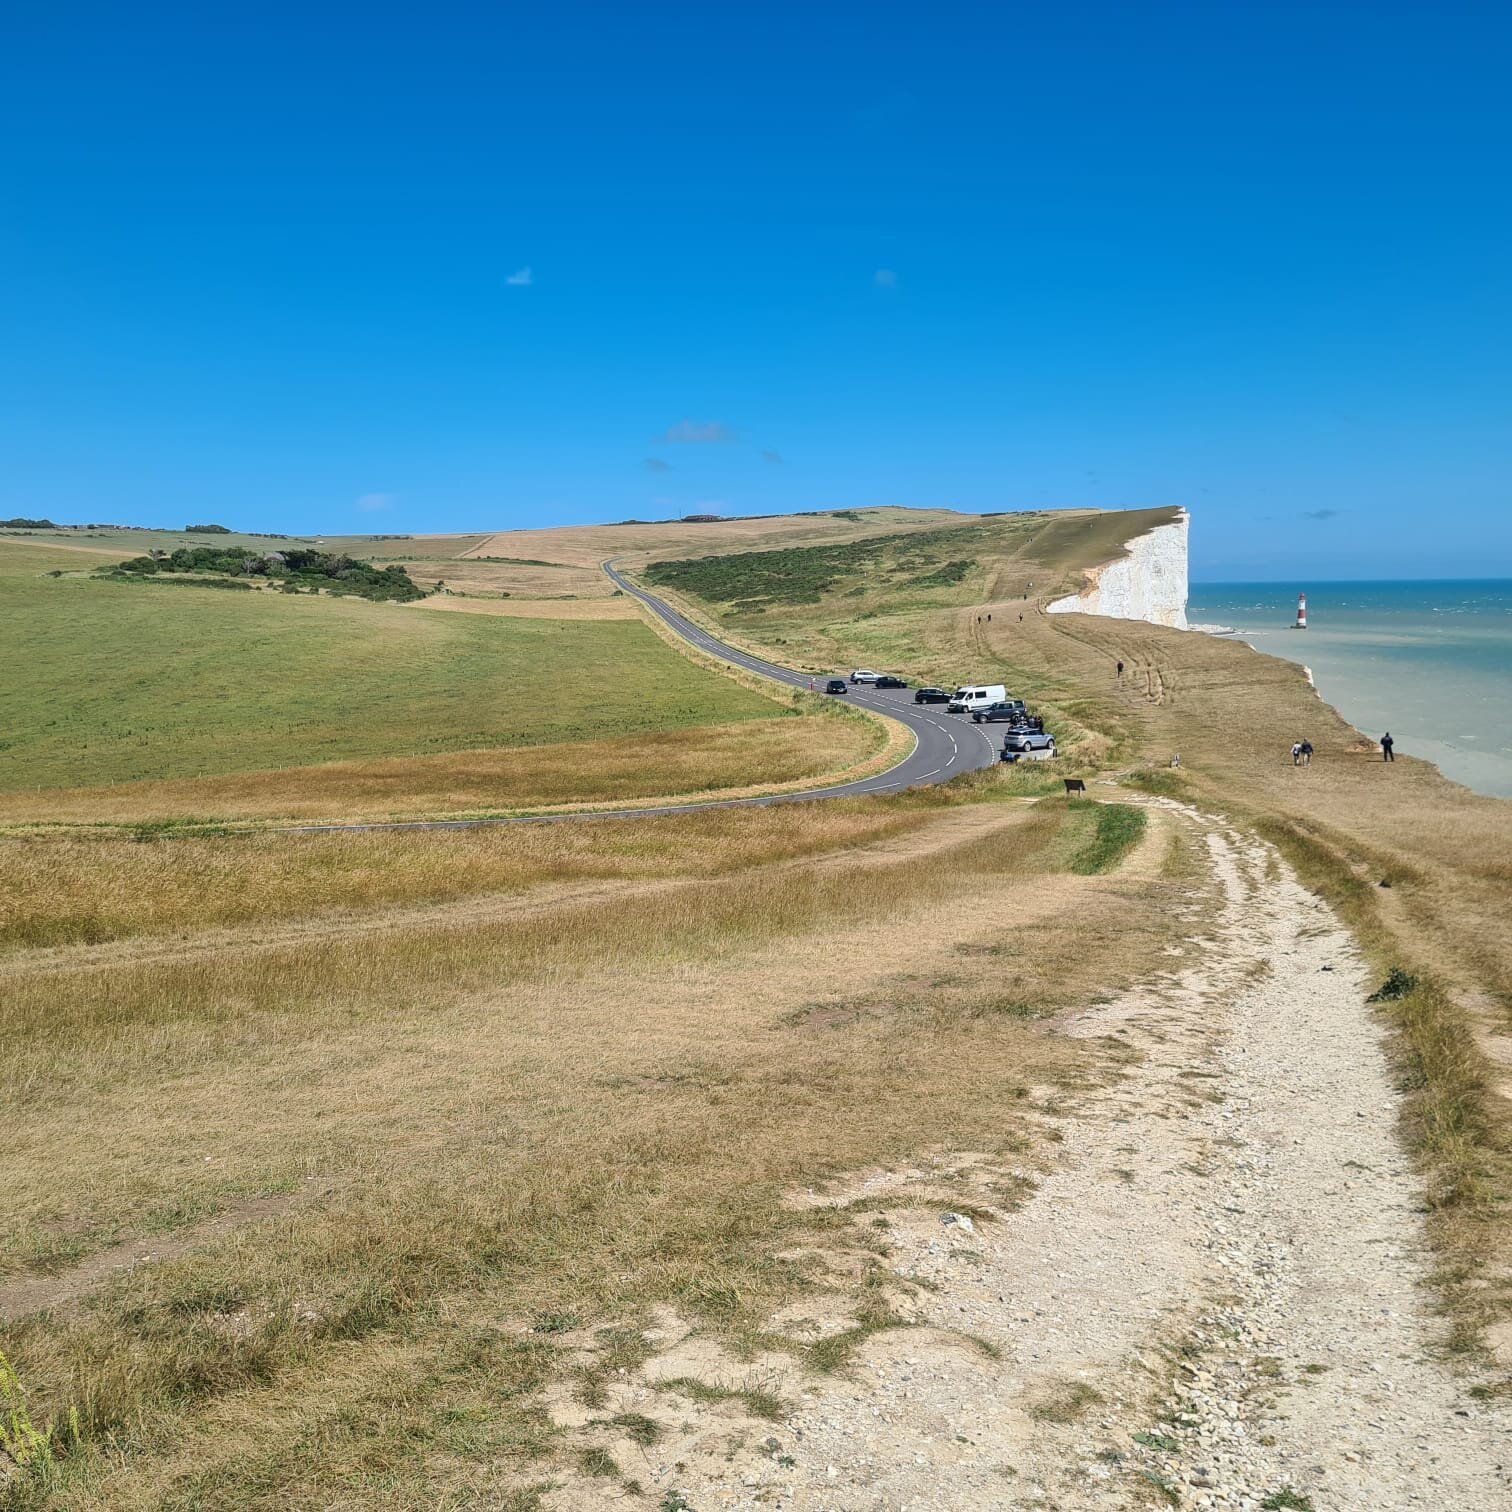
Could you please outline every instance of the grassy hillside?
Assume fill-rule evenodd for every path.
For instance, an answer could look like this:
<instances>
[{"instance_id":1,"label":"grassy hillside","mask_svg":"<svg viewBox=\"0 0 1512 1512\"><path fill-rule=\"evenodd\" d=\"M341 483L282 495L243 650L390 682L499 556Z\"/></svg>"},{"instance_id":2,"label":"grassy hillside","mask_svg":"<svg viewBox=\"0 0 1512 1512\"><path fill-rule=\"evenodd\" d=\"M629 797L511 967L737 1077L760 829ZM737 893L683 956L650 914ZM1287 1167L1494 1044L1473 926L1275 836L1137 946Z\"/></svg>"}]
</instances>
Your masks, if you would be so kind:
<instances>
[{"instance_id":1,"label":"grassy hillside","mask_svg":"<svg viewBox=\"0 0 1512 1512\"><path fill-rule=\"evenodd\" d=\"M174 779L322 763L589 740L773 717L783 709L761 695L693 667L639 622L565 622L437 613L395 605L95 580L86 571L105 557L0 540L0 575L6 602L6 657L0 667L0 695L7 709L0 790L75 787L150 779Z\"/></svg>"},{"instance_id":2,"label":"grassy hillside","mask_svg":"<svg viewBox=\"0 0 1512 1512\"><path fill-rule=\"evenodd\" d=\"M1184 829L1158 808L1017 799L1055 785L1055 772L998 770L920 793L856 802L476 832L179 836L146 844L115 830L0 838L1 1101L12 1114L0 1159L0 1342L36 1422L53 1422L56 1459L2 1493L17 1512L483 1505L538 1512L564 1480L639 1507L646 1449L689 1413L686 1382L664 1381L646 1414L626 1414L615 1393L671 1310L745 1359L775 1350L813 1372L846 1368L895 1315L887 1234L790 1198L836 1177L929 1163L939 1151L972 1151L1030 1181L1083 1095L1128 1070L1127 1042L1046 1032L1057 1016L1169 972L1172 920L1197 939L1213 901ZM1509 1148L1495 1056L1512 1026L1508 805L1474 798L1408 758L1384 770L1290 667L1223 640L1041 611L1041 605L1141 518L1025 516L866 530L883 542L801 537L791 557L743 575L730 554L669 541L668 559L693 563L676 592L730 634L815 665L873 662L941 680L992 675L1030 694L1077 743L1067 770L1096 769L1230 814L1276 840L1356 927L1375 960L1417 980L1380 1009L1392 1026L1463 1348L1504 1312ZM457 646L552 645L557 623L309 599L267 605L329 612L285 632L294 647L318 623L374 688L361 645L384 635L414 709ZM823 731L805 720L747 718L624 744L610 782L665 781L685 737L738 753L773 728ZM43 577L61 552L5 579L23 605L147 605L152 590ZM851 1327L821 1339L773 1331L781 1315L823 1316L841 1275L860 1298ZM497 771L445 752L420 758L439 786L498 780ZM444 684L483 721L495 670L477 653L473 678ZM728 1385L731 1412L780 1414L780 1392ZM455 623L536 632L537 640L440 641ZM514 751L548 769L598 743ZM161 693L194 648L139 673ZM1310 770L1285 756L1295 730L1318 747ZM364 758L353 780L383 786L392 768Z\"/></svg>"},{"instance_id":3,"label":"grassy hillside","mask_svg":"<svg viewBox=\"0 0 1512 1512\"><path fill-rule=\"evenodd\" d=\"M693 523L628 521L618 524L501 532L489 536L467 555L480 558L507 556L595 568L605 558L616 557L633 566L652 557L662 558L839 543L881 534L935 529L970 523L978 517L950 511L881 507Z\"/></svg>"},{"instance_id":4,"label":"grassy hillside","mask_svg":"<svg viewBox=\"0 0 1512 1512\"><path fill-rule=\"evenodd\" d=\"M976 552L996 546L1000 531L979 525L933 531L887 534L847 543L652 562L645 571L647 581L658 588L669 587L714 603L728 604L734 614L764 614L776 606L823 603L827 597L866 592L881 574L896 608L921 591L957 587L981 571Z\"/></svg>"},{"instance_id":5,"label":"grassy hillside","mask_svg":"<svg viewBox=\"0 0 1512 1512\"><path fill-rule=\"evenodd\" d=\"M1157 511L1010 517L939 535L938 556L971 556L974 564L963 583L925 591L900 571L899 546L883 541L844 556L811 547L781 554L653 564L644 576L671 589L723 632L817 670L869 665L936 682L1002 681L1046 710L1077 770L1106 770L1235 815L1277 842L1358 931L1383 972L1398 965L1418 980L1416 990L1389 1006L1406 1084L1415 1089L1409 1134L1433 1174L1438 1233L1457 1268L1445 1269L1465 1323L1498 1326L1512 1354L1512 1100L1506 1045L1512 1041L1512 803L1470 794L1421 761L1382 766L1370 743L1318 698L1296 665L1260 655L1237 642L1125 621L1043 613L1044 603L1078 578L1081 568L1117 555L1120 540L1171 517ZM1305 735L1318 750L1312 768L1293 768L1288 747Z\"/></svg>"},{"instance_id":6,"label":"grassy hillside","mask_svg":"<svg viewBox=\"0 0 1512 1512\"><path fill-rule=\"evenodd\" d=\"M974 636L961 639L959 626L991 613L995 636L1009 636L1020 615L1079 583L1082 568L1121 556L1125 540L1173 518L1173 508L1100 514L1089 511L1016 513L943 528L881 534L850 542L651 561L641 573L649 586L672 593L717 620L722 633L780 650L787 660L817 671L864 664L910 673L913 680L949 683L990 680L997 652L983 662ZM1042 667L1023 686L1046 691Z\"/></svg>"}]
</instances>

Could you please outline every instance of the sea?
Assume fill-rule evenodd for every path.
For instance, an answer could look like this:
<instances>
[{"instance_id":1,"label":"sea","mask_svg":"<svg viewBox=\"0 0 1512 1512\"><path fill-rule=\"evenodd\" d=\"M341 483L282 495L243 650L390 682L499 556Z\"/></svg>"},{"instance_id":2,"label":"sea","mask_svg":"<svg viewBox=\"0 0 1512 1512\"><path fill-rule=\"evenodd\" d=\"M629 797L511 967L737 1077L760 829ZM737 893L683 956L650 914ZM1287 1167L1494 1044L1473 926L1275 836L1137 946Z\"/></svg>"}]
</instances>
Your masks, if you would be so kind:
<instances>
[{"instance_id":1,"label":"sea","mask_svg":"<svg viewBox=\"0 0 1512 1512\"><path fill-rule=\"evenodd\" d=\"M1189 592L1189 623L1225 625L1258 650L1306 665L1321 696L1362 732L1376 739L1389 729L1398 754L1414 754L1436 763L1446 776L1485 794L1512 798L1512 580L1460 580L1266 583L1192 583ZM1307 593L1308 629L1293 630L1299 592Z\"/></svg>"}]
</instances>

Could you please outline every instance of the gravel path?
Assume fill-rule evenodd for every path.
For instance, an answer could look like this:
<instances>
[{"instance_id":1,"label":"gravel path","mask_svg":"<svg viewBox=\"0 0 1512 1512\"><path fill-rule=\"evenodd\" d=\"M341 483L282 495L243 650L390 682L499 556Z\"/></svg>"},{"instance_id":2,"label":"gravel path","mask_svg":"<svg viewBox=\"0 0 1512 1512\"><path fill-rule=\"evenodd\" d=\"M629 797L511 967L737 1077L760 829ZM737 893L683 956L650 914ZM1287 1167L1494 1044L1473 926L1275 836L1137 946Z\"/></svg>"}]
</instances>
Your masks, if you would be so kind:
<instances>
[{"instance_id":1,"label":"gravel path","mask_svg":"<svg viewBox=\"0 0 1512 1512\"><path fill-rule=\"evenodd\" d=\"M912 1171L873 1173L817 1201L872 1200L860 1225L874 1226L882 1197L896 1308L916 1326L873 1333L848 1377L800 1377L783 1353L741 1364L671 1325L665 1356L620 1389L613 1411L642 1411L673 1428L663 1443L633 1453L652 1505L835 1512L1140 1507L1490 1512L1512 1508L1512 1438L1504 1408L1475 1400L1437 1354L1442 1332L1431 1318L1420 1184L1396 1139L1398 1109L1363 966L1345 930L1266 847L1161 801L1202 832L1223 904L1216 931L1203 937L1173 920L1173 975L1061 1025L1068 1034L1117 1037L1143 1053L1134 1070L1063 1123L1058 1158L1047 1174L961 1154ZM771 1425L669 1395L665 1382L692 1377L723 1388L779 1391L798 1405L787 1421ZM808 1338L848 1322L839 1270L835 1289L808 1319L774 1318L773 1329ZM547 1499L558 1509L604 1506L602 1490L570 1485ZM996 1213L1002 1221L959 1222L951 1207Z\"/></svg>"}]
</instances>

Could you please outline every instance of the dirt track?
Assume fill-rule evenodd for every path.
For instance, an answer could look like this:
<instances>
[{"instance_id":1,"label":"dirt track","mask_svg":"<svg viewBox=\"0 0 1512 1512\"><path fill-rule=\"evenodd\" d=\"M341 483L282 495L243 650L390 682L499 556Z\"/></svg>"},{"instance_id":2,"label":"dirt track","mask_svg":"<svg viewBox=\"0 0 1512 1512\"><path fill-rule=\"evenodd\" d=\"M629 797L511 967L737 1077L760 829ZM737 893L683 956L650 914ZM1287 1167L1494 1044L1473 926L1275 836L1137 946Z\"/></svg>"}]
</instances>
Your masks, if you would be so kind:
<instances>
[{"instance_id":1,"label":"dirt track","mask_svg":"<svg viewBox=\"0 0 1512 1512\"><path fill-rule=\"evenodd\" d=\"M1129 1507L1313 1508L1320 1512L1423 1508L1486 1512L1512 1504L1512 1461L1504 1407L1475 1399L1439 1355L1443 1332L1430 1315L1420 1185L1397 1140L1398 1108L1363 967L1346 932L1265 847L1188 813L1180 820L1200 830L1224 904L1215 934L1188 938L1173 920L1172 974L1061 1025L1068 1035L1117 1037L1142 1053L1138 1067L1065 1125L1060 1157L1049 1171L1019 1170L961 1151L916 1170L865 1173L814 1200L846 1206L865 1198L856 1233L884 1225L893 1308L912 1325L873 1332L848 1376L802 1376L785 1351L739 1362L668 1315L656 1337L661 1354L615 1395L608 1412L642 1412L675 1429L653 1449L604 1440L656 1496L682 1495L691 1509L786 1507L808 1512ZM835 1252L832 1291L803 1316L772 1319L773 1332L810 1340L855 1322L855 1253ZM798 1405L783 1423L760 1423L725 1405L696 1404L664 1384L683 1377L723 1389L773 1391ZM547 1497L557 1511L603 1506L600 1489L574 1483ZM592 1414L561 1397L557 1421L592 1432ZM946 1219L962 1208L996 1218L964 1225ZM1033 1188L1018 1208L1003 1194Z\"/></svg>"}]
</instances>

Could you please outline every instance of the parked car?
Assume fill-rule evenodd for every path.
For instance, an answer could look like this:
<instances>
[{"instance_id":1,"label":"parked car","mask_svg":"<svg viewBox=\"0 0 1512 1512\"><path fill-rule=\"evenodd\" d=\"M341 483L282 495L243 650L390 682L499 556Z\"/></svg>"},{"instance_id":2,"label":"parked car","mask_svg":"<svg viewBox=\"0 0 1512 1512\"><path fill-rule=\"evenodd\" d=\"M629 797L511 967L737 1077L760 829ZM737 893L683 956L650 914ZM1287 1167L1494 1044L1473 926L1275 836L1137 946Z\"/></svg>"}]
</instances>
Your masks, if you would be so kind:
<instances>
[{"instance_id":1,"label":"parked car","mask_svg":"<svg viewBox=\"0 0 1512 1512\"><path fill-rule=\"evenodd\" d=\"M837 694L842 695L846 694L848 690L846 682L840 678L832 678L827 681L824 689L824 693L833 695Z\"/></svg>"},{"instance_id":2,"label":"parked car","mask_svg":"<svg viewBox=\"0 0 1512 1512\"><path fill-rule=\"evenodd\" d=\"M1004 739L1001 752L1001 760L1010 763L1025 759L1053 759L1057 753L1054 737L1043 731L1015 730L1009 732Z\"/></svg>"},{"instance_id":3,"label":"parked car","mask_svg":"<svg viewBox=\"0 0 1512 1512\"><path fill-rule=\"evenodd\" d=\"M918 689L914 695L914 703L919 704L926 704L949 703L951 695L942 688L930 686Z\"/></svg>"},{"instance_id":4,"label":"parked car","mask_svg":"<svg viewBox=\"0 0 1512 1512\"><path fill-rule=\"evenodd\" d=\"M878 674L874 671L863 669L859 669L852 672L850 679L851 684L875 684L878 680Z\"/></svg>"},{"instance_id":5,"label":"parked car","mask_svg":"<svg viewBox=\"0 0 1512 1512\"><path fill-rule=\"evenodd\" d=\"M1004 722L1015 721L1028 715L1023 700L1006 700L990 704L983 708L973 710L971 715L973 722Z\"/></svg>"},{"instance_id":6,"label":"parked car","mask_svg":"<svg viewBox=\"0 0 1512 1512\"><path fill-rule=\"evenodd\" d=\"M879 689L906 689L908 685L906 681L895 676L887 675L882 675L876 678L875 686Z\"/></svg>"}]
</instances>

